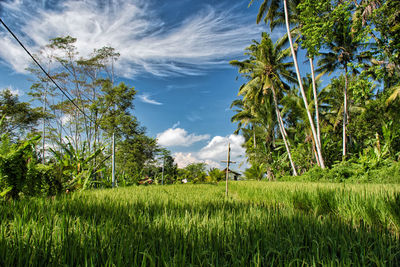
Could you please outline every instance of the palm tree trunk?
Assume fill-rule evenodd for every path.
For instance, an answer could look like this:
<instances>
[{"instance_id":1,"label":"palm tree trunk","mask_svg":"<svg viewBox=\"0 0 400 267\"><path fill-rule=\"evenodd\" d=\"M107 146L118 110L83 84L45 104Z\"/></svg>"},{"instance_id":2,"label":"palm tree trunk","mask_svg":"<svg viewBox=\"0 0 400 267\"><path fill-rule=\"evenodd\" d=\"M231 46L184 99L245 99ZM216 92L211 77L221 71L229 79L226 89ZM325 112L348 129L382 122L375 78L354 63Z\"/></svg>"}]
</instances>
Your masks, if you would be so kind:
<instances>
[{"instance_id":1,"label":"palm tree trunk","mask_svg":"<svg viewBox=\"0 0 400 267\"><path fill-rule=\"evenodd\" d=\"M301 77L297 61L296 54L295 54L290 30L289 21L288 15L287 4L286 0L283 0L284 4L285 19L288 37L290 45L291 52L293 59L296 71L298 81L300 89L307 113L313 136L315 140L317 140L316 136L317 136L315 128L311 114L308 107L308 101L307 101L305 93L301 79ZM318 142L316 142L316 146L319 159L321 166L321 168L325 168L324 161L322 155L321 148Z\"/></svg>"},{"instance_id":2,"label":"palm tree trunk","mask_svg":"<svg viewBox=\"0 0 400 267\"><path fill-rule=\"evenodd\" d=\"M317 134L317 140L314 140L313 138L313 150L316 160L317 164L321 167L321 164L319 159L318 154L316 150L316 146L315 142L318 142L319 146L322 147L321 144L320 130L319 119L319 111L318 100L318 96L316 88L315 73L314 71L313 58L309 58L311 73L314 99L315 111L316 126Z\"/></svg>"},{"instance_id":3,"label":"palm tree trunk","mask_svg":"<svg viewBox=\"0 0 400 267\"><path fill-rule=\"evenodd\" d=\"M294 176L296 176L298 175L296 169L295 164L294 164L290 150L289 144L288 144L286 131L285 131L281 115L278 107L278 103L276 93L274 88L272 85L271 89L273 94L273 98L275 107L275 110L278 122L279 127L288 155Z\"/></svg>"},{"instance_id":4,"label":"palm tree trunk","mask_svg":"<svg viewBox=\"0 0 400 267\"><path fill-rule=\"evenodd\" d=\"M315 157L316 161L318 165L319 167L320 165L320 164L318 156L316 149L315 142L316 141L312 140L312 145L313 153Z\"/></svg>"},{"instance_id":5,"label":"palm tree trunk","mask_svg":"<svg viewBox=\"0 0 400 267\"><path fill-rule=\"evenodd\" d=\"M317 140L321 148L320 126L319 123L319 111L318 100L318 96L316 88L315 73L314 71L313 58L310 58L309 61L310 61L310 65L312 77L312 82L314 98L315 109L316 123L317 136Z\"/></svg>"},{"instance_id":6,"label":"palm tree trunk","mask_svg":"<svg viewBox=\"0 0 400 267\"><path fill-rule=\"evenodd\" d=\"M343 158L341 159L345 160L346 159L347 151L347 137L346 133L347 115L347 89L348 85L347 72L347 66L345 66L345 81L344 92L343 117Z\"/></svg>"}]
</instances>

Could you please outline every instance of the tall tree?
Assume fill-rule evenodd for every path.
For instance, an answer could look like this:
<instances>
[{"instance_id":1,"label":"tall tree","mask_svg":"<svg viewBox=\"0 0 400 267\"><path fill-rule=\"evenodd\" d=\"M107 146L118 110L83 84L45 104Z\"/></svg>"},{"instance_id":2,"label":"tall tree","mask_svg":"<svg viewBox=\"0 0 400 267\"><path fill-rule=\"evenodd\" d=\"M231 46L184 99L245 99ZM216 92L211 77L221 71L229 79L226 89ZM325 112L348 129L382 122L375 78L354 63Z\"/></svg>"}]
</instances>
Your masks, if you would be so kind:
<instances>
[{"instance_id":1,"label":"tall tree","mask_svg":"<svg viewBox=\"0 0 400 267\"><path fill-rule=\"evenodd\" d=\"M330 40L328 41L326 45L330 52L321 52L321 58L317 64L320 66L319 71L325 71L330 74L339 68L344 71L344 77L345 81L343 93L343 122L342 155L345 160L347 153L347 136L346 127L349 122L348 103L348 86L349 64L356 61L361 45L360 39L359 39L352 33L351 22L351 14L347 5L337 5L333 18L333 29ZM356 71L354 67L352 71Z\"/></svg>"},{"instance_id":2,"label":"tall tree","mask_svg":"<svg viewBox=\"0 0 400 267\"><path fill-rule=\"evenodd\" d=\"M305 108L307 112L307 116L309 121L312 132L313 137L315 140L319 140L318 136L315 128L314 121L308 108L308 103L306 95L303 86L300 73L294 46L293 44L291 31L290 29L289 12L287 6L287 0L283 0L282 2L278 0L264 0L260 7L257 17L257 22L258 24L265 15L266 20L272 21L277 15L277 11L282 7L282 3L283 2L283 7L285 19L285 23L290 46L290 48L295 68L300 91L302 96ZM317 141L316 146L320 164L323 169L325 166L322 154L322 150L319 141ZM251 0L250 3L251 5L254 0Z\"/></svg>"},{"instance_id":3,"label":"tall tree","mask_svg":"<svg viewBox=\"0 0 400 267\"><path fill-rule=\"evenodd\" d=\"M274 44L267 33L263 33L262 38L260 43L254 41L254 44L247 48L250 59L243 61L231 61L230 63L235 66L239 67L239 72L248 74L244 75L250 80L239 90L239 95L242 95L244 101L249 101L256 103L260 101L262 102L264 97L270 92L272 95L277 120L280 132L286 148L292 169L293 175L297 175L296 167L292 159L288 138L279 108L278 93L286 87L284 80L291 82L293 82L293 73L288 69L294 64L285 62L290 52L288 49L281 49L285 43L285 39L280 39Z\"/></svg>"},{"instance_id":4,"label":"tall tree","mask_svg":"<svg viewBox=\"0 0 400 267\"><path fill-rule=\"evenodd\" d=\"M44 115L39 108L32 108L29 103L20 101L18 95L13 94L8 88L4 90L0 91L0 119L4 118L0 126L1 133L5 133L13 137L20 137L30 132L36 131L35 127L37 126L38 122Z\"/></svg>"},{"instance_id":5,"label":"tall tree","mask_svg":"<svg viewBox=\"0 0 400 267\"><path fill-rule=\"evenodd\" d=\"M284 107L282 111L284 114L288 114L289 120L295 124L296 129L302 129L302 132L296 134L304 134L304 140L311 143L311 150L313 153L317 162L320 160L317 154L315 141L312 137L312 133L310 125L308 123L306 110L304 107L301 96L299 96L298 91L294 90L290 90L284 97L282 100L282 103ZM312 100L314 96L314 87L312 78L308 75L308 76L303 78L303 83L306 90L307 99L309 100L309 111L314 112L317 107Z\"/></svg>"}]
</instances>

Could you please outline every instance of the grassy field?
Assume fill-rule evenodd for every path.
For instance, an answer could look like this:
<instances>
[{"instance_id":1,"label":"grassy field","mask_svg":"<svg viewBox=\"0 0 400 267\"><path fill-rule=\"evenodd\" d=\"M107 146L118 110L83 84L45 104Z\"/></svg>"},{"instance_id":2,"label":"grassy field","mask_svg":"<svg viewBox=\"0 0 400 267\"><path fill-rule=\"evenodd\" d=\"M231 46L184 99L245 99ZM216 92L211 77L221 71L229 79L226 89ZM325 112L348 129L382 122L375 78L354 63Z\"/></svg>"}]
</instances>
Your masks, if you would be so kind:
<instances>
[{"instance_id":1,"label":"grassy field","mask_svg":"<svg viewBox=\"0 0 400 267\"><path fill-rule=\"evenodd\" d=\"M114 190L98 190L71 194L53 199L25 199L15 202L0 202L0 266L41 266L48 265L91 266L212 266L320 265L368 265L395 266L400 264L400 185L357 185L274 182L241 182L230 183L230 197L225 199L225 184L211 185L178 185L119 188Z\"/></svg>"}]
</instances>

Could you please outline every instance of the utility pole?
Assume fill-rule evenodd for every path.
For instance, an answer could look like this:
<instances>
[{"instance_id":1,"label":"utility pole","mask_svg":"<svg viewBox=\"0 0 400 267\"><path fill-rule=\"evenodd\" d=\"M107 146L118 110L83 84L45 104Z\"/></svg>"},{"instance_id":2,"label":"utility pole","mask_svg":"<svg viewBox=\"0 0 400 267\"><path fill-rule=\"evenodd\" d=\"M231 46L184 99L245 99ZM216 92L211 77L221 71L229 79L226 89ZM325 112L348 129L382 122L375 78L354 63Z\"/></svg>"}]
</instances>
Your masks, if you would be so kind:
<instances>
[{"instance_id":1,"label":"utility pole","mask_svg":"<svg viewBox=\"0 0 400 267\"><path fill-rule=\"evenodd\" d=\"M115 133L113 129L112 140L112 186L114 189L115 185Z\"/></svg>"},{"instance_id":2,"label":"utility pole","mask_svg":"<svg viewBox=\"0 0 400 267\"><path fill-rule=\"evenodd\" d=\"M162 186L164 183L164 173L165 159L165 154L163 157L162 173Z\"/></svg>"},{"instance_id":3,"label":"utility pole","mask_svg":"<svg viewBox=\"0 0 400 267\"><path fill-rule=\"evenodd\" d=\"M230 163L235 163L237 162L230 161L230 144L228 141L228 146L227 159L226 161L222 161L220 162L225 162L227 163L226 172L226 190L225 194L227 198L228 195L228 185L229 169Z\"/></svg>"}]
</instances>

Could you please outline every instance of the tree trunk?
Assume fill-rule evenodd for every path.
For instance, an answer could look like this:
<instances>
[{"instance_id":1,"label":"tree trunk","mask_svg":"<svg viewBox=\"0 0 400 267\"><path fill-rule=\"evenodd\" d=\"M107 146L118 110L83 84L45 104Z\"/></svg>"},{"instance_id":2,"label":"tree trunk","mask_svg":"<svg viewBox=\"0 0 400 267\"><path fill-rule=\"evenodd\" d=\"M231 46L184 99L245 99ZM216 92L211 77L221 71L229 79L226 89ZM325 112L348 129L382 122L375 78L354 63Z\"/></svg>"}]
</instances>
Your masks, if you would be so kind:
<instances>
[{"instance_id":1,"label":"tree trunk","mask_svg":"<svg viewBox=\"0 0 400 267\"><path fill-rule=\"evenodd\" d=\"M275 179L274 175L270 167L268 167L267 170L267 179L270 181L276 180Z\"/></svg>"},{"instance_id":2,"label":"tree trunk","mask_svg":"<svg viewBox=\"0 0 400 267\"><path fill-rule=\"evenodd\" d=\"M347 155L347 137L346 133L347 115L347 89L348 85L347 72L347 66L345 66L345 78L344 95L343 114L343 158L341 159L345 160Z\"/></svg>"},{"instance_id":3,"label":"tree trunk","mask_svg":"<svg viewBox=\"0 0 400 267\"><path fill-rule=\"evenodd\" d=\"M316 148L314 139L312 139L312 145L313 153L315 157L316 161L318 165L319 167L320 165L320 164L317 152L315 146Z\"/></svg>"},{"instance_id":4,"label":"tree trunk","mask_svg":"<svg viewBox=\"0 0 400 267\"><path fill-rule=\"evenodd\" d=\"M308 118L311 128L314 139L317 140L316 136L317 136L313 120L308 107L308 103L303 86L299 69L297 61L296 54L295 54L290 30L289 21L288 15L287 4L286 0L283 0L284 4L285 19L288 37L290 45L291 52L293 59L296 71L298 81L300 89L305 106L307 112ZM325 168L325 167L322 155L321 148L318 142L316 142L316 146L319 159L320 160L321 168Z\"/></svg>"},{"instance_id":5,"label":"tree trunk","mask_svg":"<svg viewBox=\"0 0 400 267\"><path fill-rule=\"evenodd\" d=\"M45 164L45 151L46 133L46 121L45 117L46 109L46 100L47 102L46 95L46 88L44 93L43 110L43 120L42 137L42 164Z\"/></svg>"},{"instance_id":6,"label":"tree trunk","mask_svg":"<svg viewBox=\"0 0 400 267\"><path fill-rule=\"evenodd\" d=\"M318 100L318 96L316 88L315 73L314 71L313 58L310 58L309 61L310 61L310 65L312 77L312 82L314 99L315 109L316 124L317 136L317 140L319 144L320 148L321 146L320 128L319 121L319 111Z\"/></svg>"},{"instance_id":7,"label":"tree trunk","mask_svg":"<svg viewBox=\"0 0 400 267\"><path fill-rule=\"evenodd\" d=\"M280 112L278 107L278 103L276 93L274 88L272 85L271 89L273 94L273 98L275 107L275 110L278 122L279 127L288 155L294 176L298 176L295 165L292 159L292 154L291 156L290 148L288 143L286 131L285 131L283 123Z\"/></svg>"},{"instance_id":8,"label":"tree trunk","mask_svg":"<svg viewBox=\"0 0 400 267\"><path fill-rule=\"evenodd\" d=\"M75 149L77 153L78 151L78 125L79 117L79 113L78 109L75 109Z\"/></svg>"}]
</instances>

